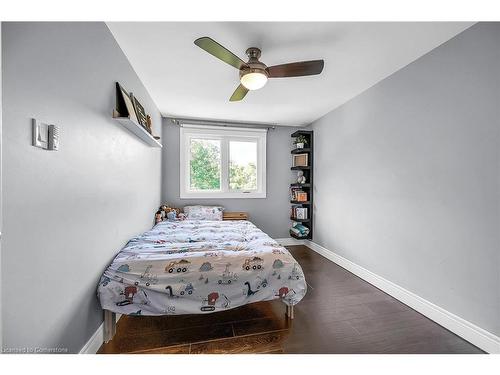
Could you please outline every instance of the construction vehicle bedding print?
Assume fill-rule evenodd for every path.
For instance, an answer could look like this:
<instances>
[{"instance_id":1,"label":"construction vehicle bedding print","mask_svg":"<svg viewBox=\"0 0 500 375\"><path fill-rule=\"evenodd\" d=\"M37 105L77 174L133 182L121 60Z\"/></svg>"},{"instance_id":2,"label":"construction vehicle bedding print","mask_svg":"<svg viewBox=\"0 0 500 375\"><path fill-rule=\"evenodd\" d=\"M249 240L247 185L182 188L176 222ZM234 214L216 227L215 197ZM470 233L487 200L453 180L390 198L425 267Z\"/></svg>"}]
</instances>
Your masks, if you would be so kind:
<instances>
[{"instance_id":1,"label":"construction vehicle bedding print","mask_svg":"<svg viewBox=\"0 0 500 375\"><path fill-rule=\"evenodd\" d=\"M300 269L300 266L296 263L295 263L289 276L289 279L294 279L299 280L303 275Z\"/></svg>"},{"instance_id":2,"label":"construction vehicle bedding print","mask_svg":"<svg viewBox=\"0 0 500 375\"><path fill-rule=\"evenodd\" d=\"M188 271L191 264L192 263L184 259L179 260L181 261L173 261L171 262L165 267L165 271L169 273L173 273L175 271L178 273L184 273Z\"/></svg>"},{"instance_id":3,"label":"construction vehicle bedding print","mask_svg":"<svg viewBox=\"0 0 500 375\"><path fill-rule=\"evenodd\" d=\"M153 266L152 265L148 265L145 270L140 276L138 280L133 283L137 286L141 283L145 284L146 286L155 285L158 283L158 277L157 275L150 272Z\"/></svg>"},{"instance_id":4,"label":"construction vehicle bedding print","mask_svg":"<svg viewBox=\"0 0 500 375\"><path fill-rule=\"evenodd\" d=\"M276 299L281 299L289 305L295 305L305 296L307 285L301 267L288 251L248 221L204 221L186 220L174 222L164 221L159 223L151 230L137 237L123 248L103 274L98 285L98 297L103 308L117 313L132 315L174 315L217 312L255 302Z\"/></svg>"},{"instance_id":5,"label":"construction vehicle bedding print","mask_svg":"<svg viewBox=\"0 0 500 375\"><path fill-rule=\"evenodd\" d=\"M256 270L260 270L263 266L263 259L259 257L255 256L254 257L245 259L244 264L243 262L242 268L247 271L251 269Z\"/></svg>"},{"instance_id":6,"label":"construction vehicle bedding print","mask_svg":"<svg viewBox=\"0 0 500 375\"><path fill-rule=\"evenodd\" d=\"M227 263L224 271L220 277L218 281L219 284L230 284L233 282L238 280L238 275L228 269L232 265L229 263Z\"/></svg>"},{"instance_id":7,"label":"construction vehicle bedding print","mask_svg":"<svg viewBox=\"0 0 500 375\"><path fill-rule=\"evenodd\" d=\"M225 294L220 294L217 292L211 292L207 297L202 299L202 304L200 310L203 312L209 312L215 311L217 307L222 309L226 309L230 307L231 302ZM219 301L217 305L215 304Z\"/></svg>"}]
</instances>

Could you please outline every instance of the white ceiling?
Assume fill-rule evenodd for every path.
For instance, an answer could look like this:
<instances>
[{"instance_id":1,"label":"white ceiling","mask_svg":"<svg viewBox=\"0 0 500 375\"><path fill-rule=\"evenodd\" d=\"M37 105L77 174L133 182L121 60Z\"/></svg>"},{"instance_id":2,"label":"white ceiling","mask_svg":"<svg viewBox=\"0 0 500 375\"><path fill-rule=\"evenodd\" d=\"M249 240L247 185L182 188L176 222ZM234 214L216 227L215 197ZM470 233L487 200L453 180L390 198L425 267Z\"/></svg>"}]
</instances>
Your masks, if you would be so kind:
<instances>
[{"instance_id":1,"label":"white ceiling","mask_svg":"<svg viewBox=\"0 0 500 375\"><path fill-rule=\"evenodd\" d=\"M469 27L472 23L455 22L399 23L382 22L368 23L295 23L273 22L269 23L227 22L110 22L108 26L157 105L164 116L270 123L298 126L308 124L352 98ZM252 45L262 50L261 61L269 66L302 60L325 59L325 67L321 75L308 77L271 79L263 89L251 92L240 102L229 102L229 98L239 83L238 70L215 58L195 45L192 41L202 36L209 36L246 61L245 50Z\"/></svg>"}]
</instances>

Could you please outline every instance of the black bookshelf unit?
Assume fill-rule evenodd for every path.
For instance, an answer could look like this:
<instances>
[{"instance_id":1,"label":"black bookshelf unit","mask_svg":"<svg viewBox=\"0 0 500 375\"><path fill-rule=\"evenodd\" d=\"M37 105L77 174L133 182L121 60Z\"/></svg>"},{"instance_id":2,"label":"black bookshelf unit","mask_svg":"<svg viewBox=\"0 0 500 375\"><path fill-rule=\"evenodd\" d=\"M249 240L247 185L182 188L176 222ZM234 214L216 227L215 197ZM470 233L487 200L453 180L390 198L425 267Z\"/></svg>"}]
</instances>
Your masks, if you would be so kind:
<instances>
[{"instance_id":1,"label":"black bookshelf unit","mask_svg":"<svg viewBox=\"0 0 500 375\"><path fill-rule=\"evenodd\" d=\"M300 236L290 231L290 236L297 239L307 239L312 240L313 236L313 175L314 157L313 131L299 130L291 134L292 139L300 136L305 137L306 141L307 141L303 148L295 148L291 150L292 160L291 171L293 171L295 182L297 177L297 171L302 171L306 179L306 182L302 184L296 182L290 184L290 192L294 189L299 189L307 194L307 201L298 201L290 196L290 203L292 207L300 207L307 208L307 217L304 219L299 219L293 216L293 212L291 213L290 220L297 222L309 229L308 235L304 236ZM298 154L307 154L307 165L293 166L293 156Z\"/></svg>"}]
</instances>

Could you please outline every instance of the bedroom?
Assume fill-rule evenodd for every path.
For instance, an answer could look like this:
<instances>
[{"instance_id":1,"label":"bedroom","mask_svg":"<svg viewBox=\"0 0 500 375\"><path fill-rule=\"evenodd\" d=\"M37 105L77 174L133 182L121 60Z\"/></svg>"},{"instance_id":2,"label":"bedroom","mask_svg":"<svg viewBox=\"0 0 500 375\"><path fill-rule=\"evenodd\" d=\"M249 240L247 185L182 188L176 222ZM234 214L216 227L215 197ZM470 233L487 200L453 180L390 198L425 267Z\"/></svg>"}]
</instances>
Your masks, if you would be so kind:
<instances>
[{"instance_id":1,"label":"bedroom","mask_svg":"<svg viewBox=\"0 0 500 375\"><path fill-rule=\"evenodd\" d=\"M102 15L96 21L26 22L1 19L2 140L1 334L3 353L278 354L500 354L499 233L499 59L500 23L459 21L351 22L291 22L209 21L127 21Z\"/></svg>"}]
</instances>

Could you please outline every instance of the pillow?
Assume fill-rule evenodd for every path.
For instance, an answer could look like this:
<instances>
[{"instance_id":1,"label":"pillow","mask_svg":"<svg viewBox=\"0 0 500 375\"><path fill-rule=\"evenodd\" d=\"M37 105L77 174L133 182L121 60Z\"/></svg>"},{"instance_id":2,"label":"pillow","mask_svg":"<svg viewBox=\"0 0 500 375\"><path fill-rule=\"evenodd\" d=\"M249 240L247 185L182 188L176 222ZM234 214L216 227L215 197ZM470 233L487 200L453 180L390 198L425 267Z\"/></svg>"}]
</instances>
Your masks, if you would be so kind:
<instances>
[{"instance_id":1,"label":"pillow","mask_svg":"<svg viewBox=\"0 0 500 375\"><path fill-rule=\"evenodd\" d=\"M194 206L184 206L184 213L186 214L186 218L190 220L204 220L223 221L223 207L217 206L206 206L196 205Z\"/></svg>"}]
</instances>

